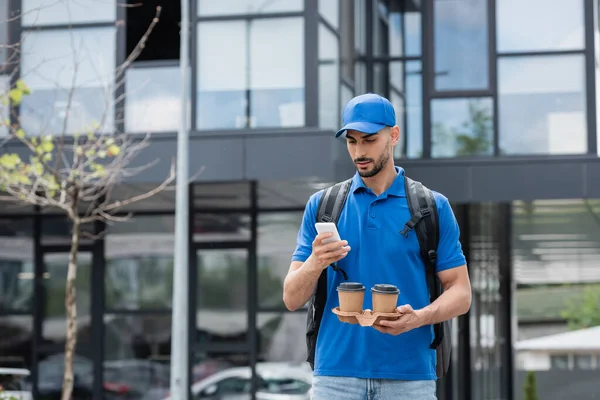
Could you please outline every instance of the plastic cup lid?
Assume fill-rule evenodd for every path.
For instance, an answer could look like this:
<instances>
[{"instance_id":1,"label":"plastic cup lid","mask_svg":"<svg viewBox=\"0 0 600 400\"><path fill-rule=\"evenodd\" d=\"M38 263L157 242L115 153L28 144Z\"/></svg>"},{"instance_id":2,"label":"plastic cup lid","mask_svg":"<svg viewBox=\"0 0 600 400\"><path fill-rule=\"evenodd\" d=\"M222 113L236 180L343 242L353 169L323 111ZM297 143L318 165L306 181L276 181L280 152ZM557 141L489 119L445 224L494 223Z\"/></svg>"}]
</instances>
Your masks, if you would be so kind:
<instances>
[{"instance_id":1,"label":"plastic cup lid","mask_svg":"<svg viewBox=\"0 0 600 400\"><path fill-rule=\"evenodd\" d=\"M373 292L384 294L397 294L399 293L399 289L394 285L388 284L375 284L371 290Z\"/></svg>"},{"instance_id":2,"label":"plastic cup lid","mask_svg":"<svg viewBox=\"0 0 600 400\"><path fill-rule=\"evenodd\" d=\"M345 291L349 292L354 291L364 291L365 287L360 283L354 282L342 282L337 288L338 291Z\"/></svg>"}]
</instances>

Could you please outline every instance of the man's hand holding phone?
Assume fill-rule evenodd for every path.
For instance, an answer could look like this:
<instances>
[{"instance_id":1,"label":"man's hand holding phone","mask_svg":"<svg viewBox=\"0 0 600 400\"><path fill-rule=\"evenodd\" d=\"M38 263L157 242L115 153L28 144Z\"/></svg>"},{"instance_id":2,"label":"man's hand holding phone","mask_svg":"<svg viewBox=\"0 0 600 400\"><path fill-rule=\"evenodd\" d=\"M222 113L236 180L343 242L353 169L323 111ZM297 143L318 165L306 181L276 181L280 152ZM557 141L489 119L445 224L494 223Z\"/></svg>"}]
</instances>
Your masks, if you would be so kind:
<instances>
[{"instance_id":1,"label":"man's hand holding phone","mask_svg":"<svg viewBox=\"0 0 600 400\"><path fill-rule=\"evenodd\" d=\"M312 244L312 255L321 269L325 269L330 265L338 261L346 256L350 250L350 246L348 246L348 242L340 239L337 229L333 223L317 223L316 227L317 227L318 234L315 238Z\"/></svg>"}]
</instances>

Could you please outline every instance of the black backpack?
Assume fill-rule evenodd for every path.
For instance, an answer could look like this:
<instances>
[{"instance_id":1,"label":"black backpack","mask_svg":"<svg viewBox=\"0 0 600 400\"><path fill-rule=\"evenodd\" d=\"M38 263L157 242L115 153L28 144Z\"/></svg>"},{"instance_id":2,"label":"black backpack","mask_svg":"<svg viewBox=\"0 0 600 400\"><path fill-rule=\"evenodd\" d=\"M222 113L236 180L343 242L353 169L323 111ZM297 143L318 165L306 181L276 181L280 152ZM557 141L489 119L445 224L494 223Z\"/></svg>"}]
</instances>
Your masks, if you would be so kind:
<instances>
[{"instance_id":1,"label":"black backpack","mask_svg":"<svg viewBox=\"0 0 600 400\"><path fill-rule=\"evenodd\" d=\"M422 258L426 267L425 268L431 303L444 291L436 273L437 249L439 238L437 207L432 192L419 182L404 176L405 187L411 218L400 233L407 238L410 230L415 229L420 246ZM308 355L307 359L313 371L317 337L327 298L327 268L320 275L315 292L309 301L307 317L307 330L306 335ZM316 222L337 222L343 208L353 179L349 179L325 189L319 204ZM436 371L438 378L445 376L449 367L451 347L451 320L434 325L435 338L429 348L436 349L437 358ZM346 272L334 265L330 265L333 269L342 273L346 281L348 278Z\"/></svg>"}]
</instances>

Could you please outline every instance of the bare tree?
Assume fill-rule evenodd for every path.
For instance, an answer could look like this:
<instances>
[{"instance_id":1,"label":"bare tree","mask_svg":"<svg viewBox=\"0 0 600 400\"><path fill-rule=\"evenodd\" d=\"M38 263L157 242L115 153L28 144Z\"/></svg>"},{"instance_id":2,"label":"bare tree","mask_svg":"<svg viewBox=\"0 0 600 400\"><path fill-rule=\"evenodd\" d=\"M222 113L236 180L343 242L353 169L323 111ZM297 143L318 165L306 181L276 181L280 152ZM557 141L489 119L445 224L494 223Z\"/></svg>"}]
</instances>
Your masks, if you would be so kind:
<instances>
[{"instance_id":1,"label":"bare tree","mask_svg":"<svg viewBox=\"0 0 600 400\"><path fill-rule=\"evenodd\" d=\"M7 147L0 159L0 200L32 205L57 210L65 215L72 224L71 242L66 281L66 294L65 298L66 320L65 364L61 400L70 400L74 382L73 359L77 341L77 316L75 283L77 274L78 254L83 224L95 221L112 222L126 220L129 216L116 215L122 207L147 199L160 192L170 188L175 179L173 163L165 178L151 190L132 197L118 198L113 195L113 190L127 178L139 173L153 164L134 166L134 159L149 145L149 135L139 138L115 130L107 131L107 126L118 126L107 121L115 113L111 104L118 104L122 102L124 95L116 96L123 83L126 69L141 53L153 29L159 20L161 10L159 6L147 30L125 62L114 71L114 81L106 87L105 110L100 121L88 123L81 131L73 133L70 119L77 113L73 111L73 100L79 88L77 78L79 61L75 55L80 50L75 45L75 33L70 32L73 57L73 75L71 84L67 89L66 104L63 108L64 118L61 132L55 132L56 125L48 130L38 123L38 130L29 132L14 111L32 94L27 84L27 77L21 77L1 95L2 107L10 108L13 117L0 121L0 125L7 133L6 139L0 141L0 147L15 143L21 144L18 153ZM23 47L20 43L10 48L7 65L17 65L23 57L18 56Z\"/></svg>"}]
</instances>

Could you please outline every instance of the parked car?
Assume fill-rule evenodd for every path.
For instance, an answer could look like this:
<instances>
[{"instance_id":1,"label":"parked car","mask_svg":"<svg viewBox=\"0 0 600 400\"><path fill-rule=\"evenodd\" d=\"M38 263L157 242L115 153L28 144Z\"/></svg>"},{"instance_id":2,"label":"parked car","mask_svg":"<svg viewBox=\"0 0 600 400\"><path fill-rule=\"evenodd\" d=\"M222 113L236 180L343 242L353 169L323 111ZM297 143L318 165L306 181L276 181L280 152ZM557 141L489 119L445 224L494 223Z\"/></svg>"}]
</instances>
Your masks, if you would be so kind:
<instances>
[{"instance_id":1,"label":"parked car","mask_svg":"<svg viewBox=\"0 0 600 400\"><path fill-rule=\"evenodd\" d=\"M257 384L256 400L310 400L312 384L312 372L301 366L282 363L263 362L256 364ZM191 389L193 400L251 400L251 381L252 373L249 366L227 368L193 384ZM165 400L171 397L167 396Z\"/></svg>"},{"instance_id":2,"label":"parked car","mask_svg":"<svg viewBox=\"0 0 600 400\"><path fill-rule=\"evenodd\" d=\"M19 400L32 400L33 398L30 391L26 389L25 379L30 375L30 371L26 369L16 368L4 368L0 367L0 400L16 399Z\"/></svg>"}]
</instances>

